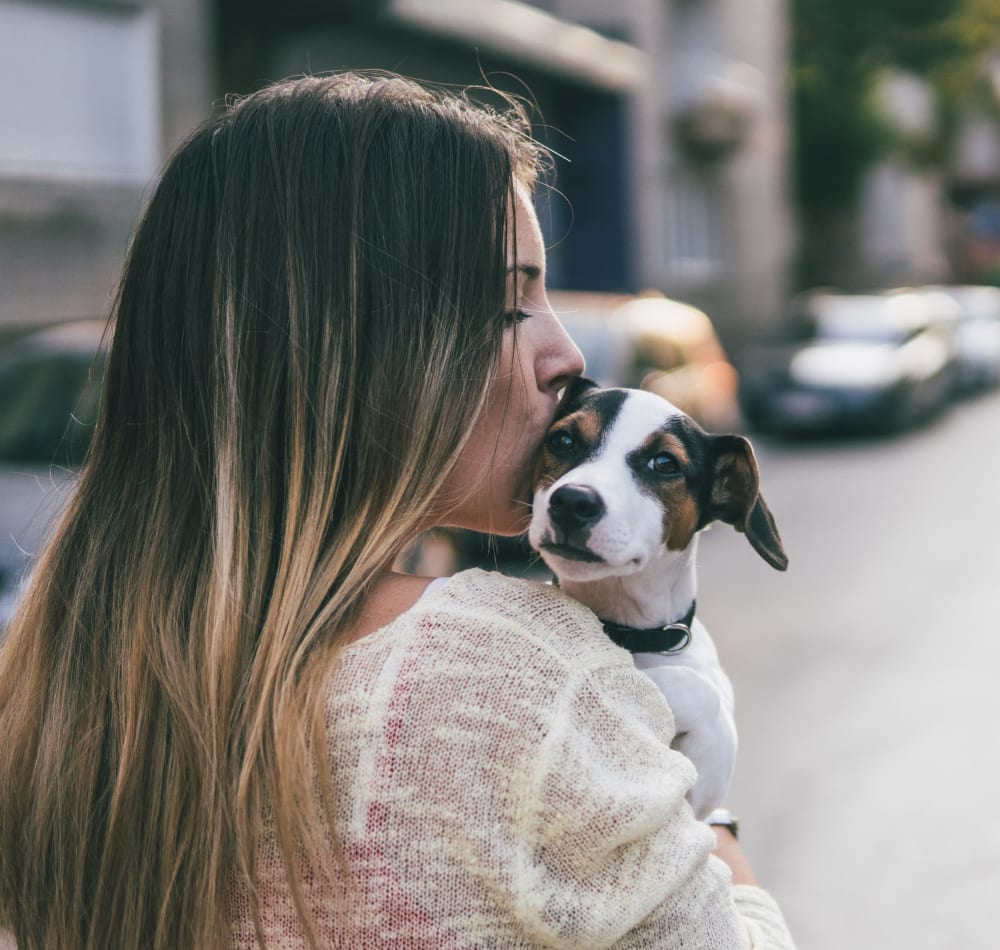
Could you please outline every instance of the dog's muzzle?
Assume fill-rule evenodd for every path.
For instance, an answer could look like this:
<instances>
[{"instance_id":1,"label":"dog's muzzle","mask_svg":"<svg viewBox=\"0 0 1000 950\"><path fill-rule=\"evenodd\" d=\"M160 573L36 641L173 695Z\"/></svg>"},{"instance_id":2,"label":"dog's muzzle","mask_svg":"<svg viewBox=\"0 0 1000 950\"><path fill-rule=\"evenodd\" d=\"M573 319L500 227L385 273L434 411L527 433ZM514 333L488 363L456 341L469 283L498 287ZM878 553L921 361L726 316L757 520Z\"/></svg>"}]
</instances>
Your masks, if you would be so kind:
<instances>
[{"instance_id":1,"label":"dog's muzzle","mask_svg":"<svg viewBox=\"0 0 1000 950\"><path fill-rule=\"evenodd\" d=\"M600 495L591 488L571 484L559 487L550 497L548 503L548 511L551 523L560 532L568 536L574 533L587 530L606 513L606 506Z\"/></svg>"},{"instance_id":2,"label":"dog's muzzle","mask_svg":"<svg viewBox=\"0 0 1000 950\"><path fill-rule=\"evenodd\" d=\"M598 493L587 486L568 484L559 487L552 492L546 505L546 511L550 527L540 545L542 550L567 560L589 562L599 562L603 559L592 551L589 546L591 530L606 513L606 505Z\"/></svg>"}]
</instances>

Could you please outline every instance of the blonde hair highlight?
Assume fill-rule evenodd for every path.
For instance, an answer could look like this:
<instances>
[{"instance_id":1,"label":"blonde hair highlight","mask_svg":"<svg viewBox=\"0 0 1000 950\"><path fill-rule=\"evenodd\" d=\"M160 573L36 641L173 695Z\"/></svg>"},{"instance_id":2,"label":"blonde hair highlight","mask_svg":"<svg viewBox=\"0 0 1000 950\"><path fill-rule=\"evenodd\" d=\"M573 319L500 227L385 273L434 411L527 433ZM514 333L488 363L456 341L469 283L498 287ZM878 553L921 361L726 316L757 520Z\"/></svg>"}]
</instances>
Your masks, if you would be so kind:
<instances>
[{"instance_id":1,"label":"blonde hair highlight","mask_svg":"<svg viewBox=\"0 0 1000 950\"><path fill-rule=\"evenodd\" d=\"M135 237L115 305L114 333L97 428L74 498L42 556L0 652L0 926L13 929L20 948L195 948L223 946L227 938L226 902L234 876L254 891L256 847L265 818L273 820L298 913L312 945L317 940L301 882L306 873L336 882L341 871L327 815L337 763L325 761L324 695L331 666L380 573L427 520L481 408L497 361L505 318L506 240L514 181L532 182L539 156L522 109L509 99L500 110L391 76L344 74L281 83L234 103L187 142L168 165Z\"/></svg>"}]
</instances>

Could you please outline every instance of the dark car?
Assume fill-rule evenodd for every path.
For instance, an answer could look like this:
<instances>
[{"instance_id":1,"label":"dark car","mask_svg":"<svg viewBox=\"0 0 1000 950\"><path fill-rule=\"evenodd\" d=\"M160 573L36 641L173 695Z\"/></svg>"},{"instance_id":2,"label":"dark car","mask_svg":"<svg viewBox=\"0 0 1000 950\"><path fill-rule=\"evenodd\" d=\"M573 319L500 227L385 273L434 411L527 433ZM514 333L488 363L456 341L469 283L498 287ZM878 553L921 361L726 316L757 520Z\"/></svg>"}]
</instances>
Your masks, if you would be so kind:
<instances>
[{"instance_id":1,"label":"dark car","mask_svg":"<svg viewBox=\"0 0 1000 950\"><path fill-rule=\"evenodd\" d=\"M950 402L959 382L956 338L957 308L949 299L907 290L855 296L826 292L808 294L797 301L784 334L747 352L741 365L741 405L747 422L756 429L787 434L900 430L933 416Z\"/></svg>"},{"instance_id":2,"label":"dark car","mask_svg":"<svg viewBox=\"0 0 1000 950\"><path fill-rule=\"evenodd\" d=\"M96 413L104 356L102 343L104 323L100 321L79 321L24 334L0 349L0 631L7 624L17 598L17 591L57 514L64 508L72 488L74 473L85 453Z\"/></svg>"}]
</instances>

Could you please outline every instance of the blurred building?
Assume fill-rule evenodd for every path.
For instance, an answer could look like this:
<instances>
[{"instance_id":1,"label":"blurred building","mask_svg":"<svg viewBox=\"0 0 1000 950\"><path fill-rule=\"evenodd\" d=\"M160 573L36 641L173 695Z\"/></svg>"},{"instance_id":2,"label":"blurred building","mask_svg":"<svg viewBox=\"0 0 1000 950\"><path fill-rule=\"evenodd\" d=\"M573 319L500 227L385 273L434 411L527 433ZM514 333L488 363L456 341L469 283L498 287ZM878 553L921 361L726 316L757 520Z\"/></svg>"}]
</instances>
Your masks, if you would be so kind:
<instances>
[{"instance_id":1,"label":"blurred building","mask_svg":"<svg viewBox=\"0 0 1000 950\"><path fill-rule=\"evenodd\" d=\"M724 343L732 349L778 319L786 293L793 234L787 194L785 7L778 0L433 0L0 0L0 75L8 92L0 106L0 327L102 314L142 197L164 156L224 93L247 92L282 76L341 68L385 68L430 81L465 84L489 81L507 90L530 93L540 108L539 136L560 157L557 177L541 207L553 286L577 290L634 291L651 287L706 309L714 319Z\"/></svg>"},{"instance_id":2,"label":"blurred building","mask_svg":"<svg viewBox=\"0 0 1000 950\"><path fill-rule=\"evenodd\" d=\"M950 256L955 277L959 282L1000 284L1000 118L1000 49L985 64L992 93L992 104L969 102L961 114L951 163L948 169L948 194L951 209L949 243Z\"/></svg>"},{"instance_id":3,"label":"blurred building","mask_svg":"<svg viewBox=\"0 0 1000 950\"><path fill-rule=\"evenodd\" d=\"M862 287L884 287L948 281L949 276L947 253L947 218L944 212L946 169L939 164L915 162L905 144L931 140L936 133L938 120L934 91L928 82L912 74L897 70L885 70L878 84L876 100L882 117L903 146L897 146L864 174L859 204L857 254L854 265L857 273L847 274L847 284Z\"/></svg>"},{"instance_id":4,"label":"blurred building","mask_svg":"<svg viewBox=\"0 0 1000 950\"><path fill-rule=\"evenodd\" d=\"M143 196L164 155L207 112L212 90L208 21L203 0L0 0L0 143L0 329L103 315Z\"/></svg>"},{"instance_id":5,"label":"blurred building","mask_svg":"<svg viewBox=\"0 0 1000 950\"><path fill-rule=\"evenodd\" d=\"M724 344L732 352L777 323L784 309L795 242L789 190L786 72L787 4L780 0L649 0L635 4L645 16L635 34L649 61L649 80L635 98L633 197L636 224L638 281L705 309L714 320Z\"/></svg>"},{"instance_id":6,"label":"blurred building","mask_svg":"<svg viewBox=\"0 0 1000 950\"><path fill-rule=\"evenodd\" d=\"M885 69L878 81L876 99L880 115L894 141L883 157L864 173L856 216L846 221L850 234L830 268L837 282L847 288L860 289L943 282L986 283L1000 284L1000 123L996 106L1000 101L1000 53L985 65L993 71L994 102L969 100L958 109L951 136L943 136L938 95L930 81L897 69ZM932 146L945 138L950 147L944 150Z\"/></svg>"}]
</instances>

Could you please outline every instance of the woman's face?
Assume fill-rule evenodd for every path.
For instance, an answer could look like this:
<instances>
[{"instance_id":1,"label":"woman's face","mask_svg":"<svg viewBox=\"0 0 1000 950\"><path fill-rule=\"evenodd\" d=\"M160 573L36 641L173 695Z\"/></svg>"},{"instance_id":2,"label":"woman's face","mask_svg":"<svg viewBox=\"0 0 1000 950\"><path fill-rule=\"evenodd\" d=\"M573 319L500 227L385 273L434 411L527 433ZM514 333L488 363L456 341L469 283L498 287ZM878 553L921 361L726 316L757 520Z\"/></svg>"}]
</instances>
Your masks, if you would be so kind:
<instances>
[{"instance_id":1,"label":"woman's face","mask_svg":"<svg viewBox=\"0 0 1000 950\"><path fill-rule=\"evenodd\" d=\"M444 524L504 535L514 535L526 530L530 516L534 464L544 436L554 416L560 392L573 377L584 372L584 359L551 309L545 290L545 253L538 221L529 195L519 187L515 200L516 266L513 243L508 252L508 319L498 371L485 406L445 490L450 502Z\"/></svg>"}]
</instances>

